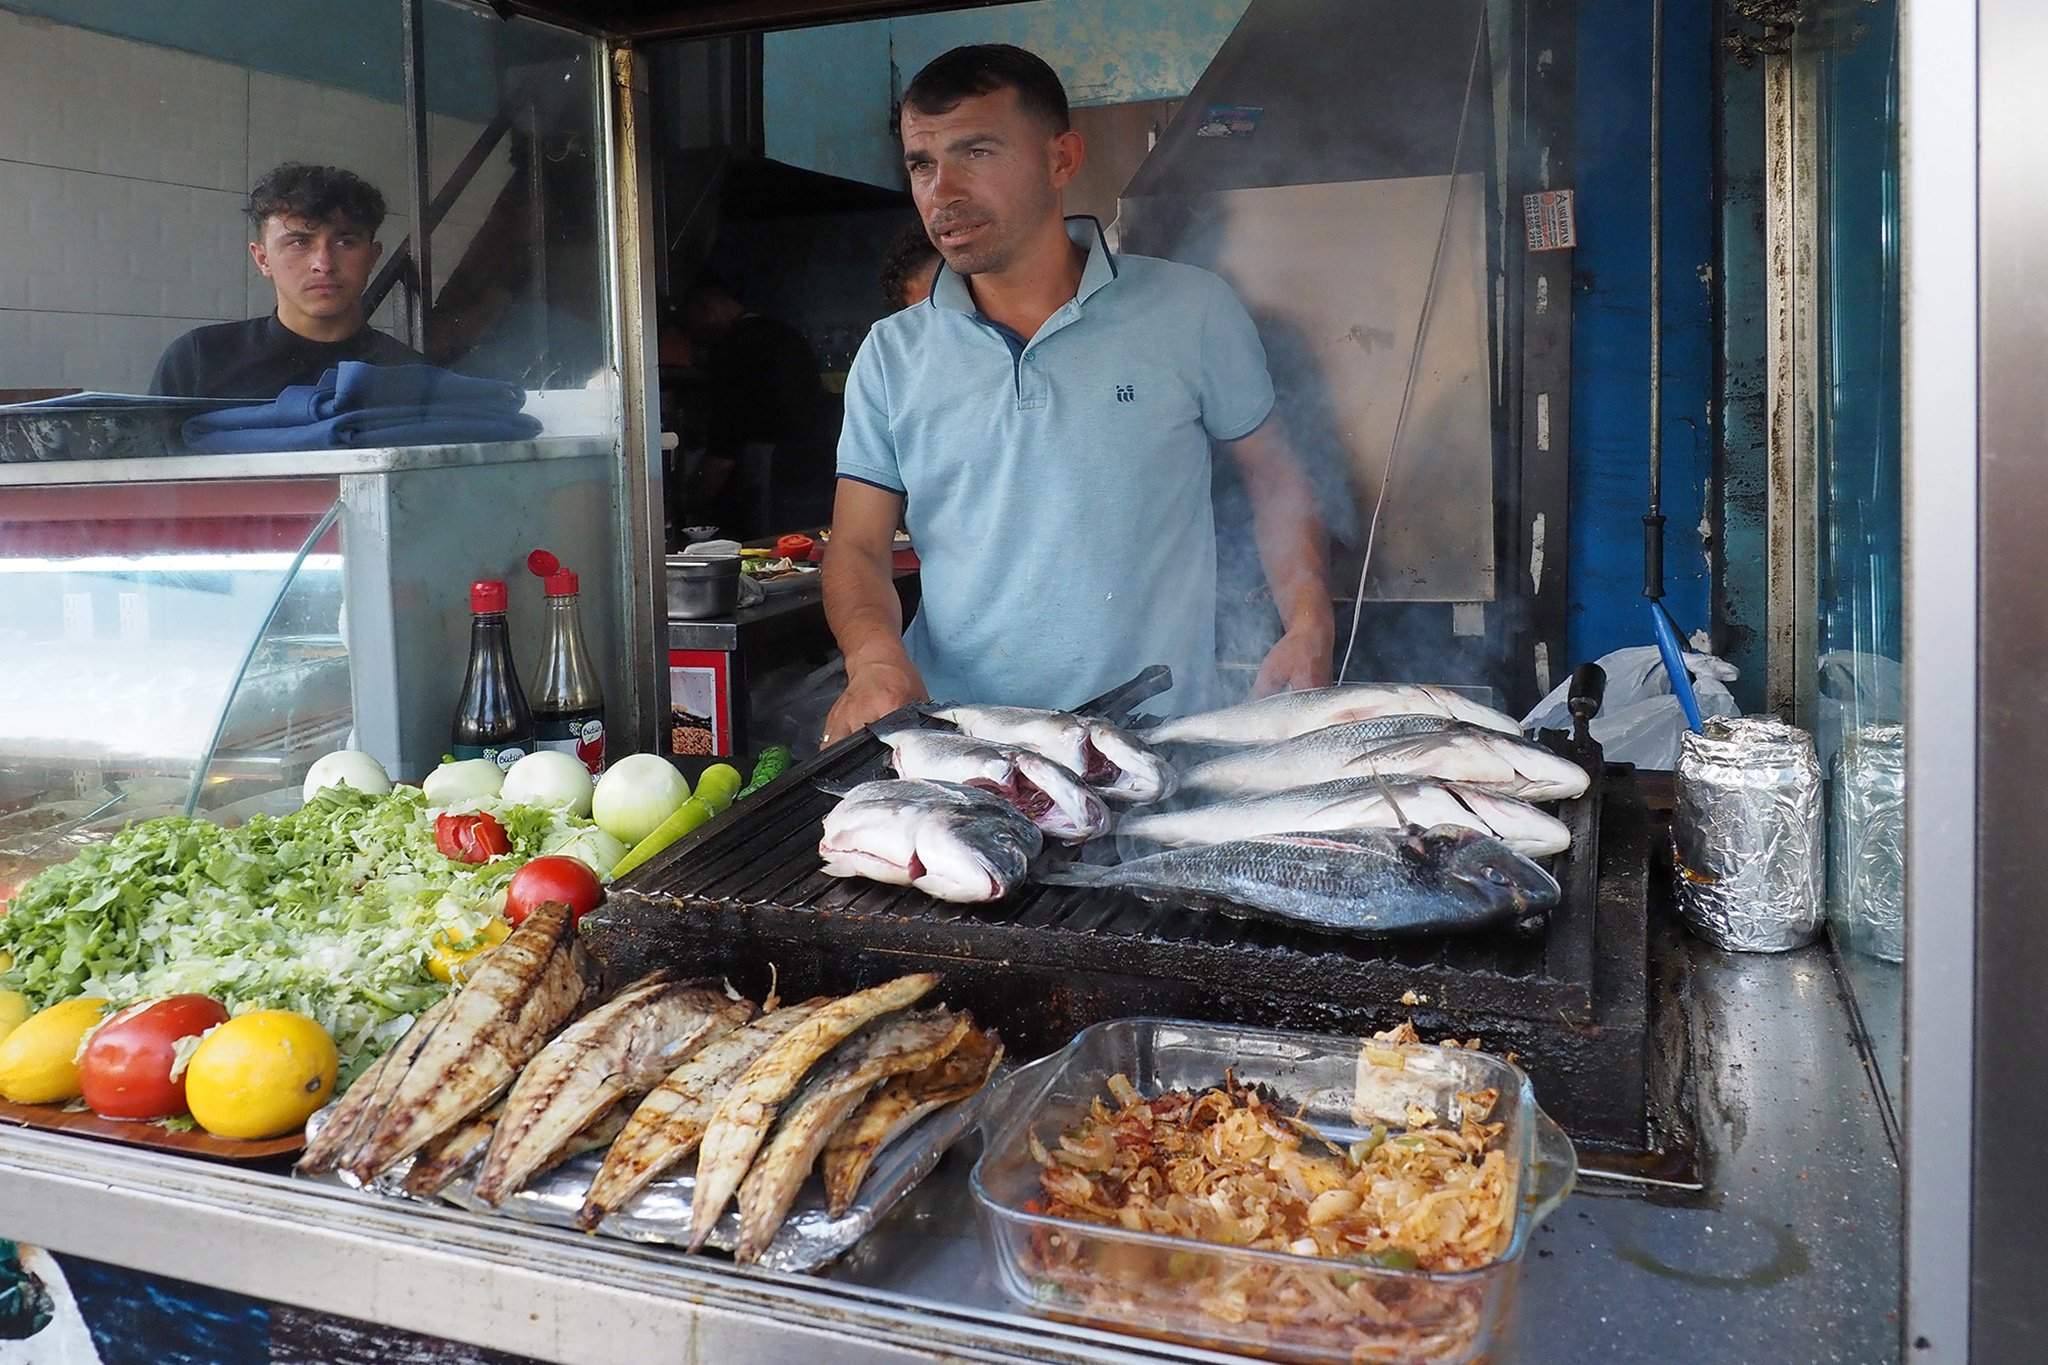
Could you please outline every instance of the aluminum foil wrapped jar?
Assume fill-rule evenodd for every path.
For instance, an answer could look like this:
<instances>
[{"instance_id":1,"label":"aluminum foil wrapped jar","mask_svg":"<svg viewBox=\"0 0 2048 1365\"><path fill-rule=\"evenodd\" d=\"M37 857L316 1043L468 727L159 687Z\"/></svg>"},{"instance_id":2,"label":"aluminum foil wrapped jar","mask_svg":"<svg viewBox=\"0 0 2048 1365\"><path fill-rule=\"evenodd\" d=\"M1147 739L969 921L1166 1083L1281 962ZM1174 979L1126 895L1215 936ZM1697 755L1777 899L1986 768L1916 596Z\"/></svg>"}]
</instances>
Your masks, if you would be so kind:
<instances>
[{"instance_id":1,"label":"aluminum foil wrapped jar","mask_svg":"<svg viewBox=\"0 0 2048 1365\"><path fill-rule=\"evenodd\" d=\"M1830 915L1837 941L1848 949L1894 963L1904 961L1904 762L1903 725L1869 723L1851 732L1836 760L1830 814Z\"/></svg>"},{"instance_id":2,"label":"aluminum foil wrapped jar","mask_svg":"<svg viewBox=\"0 0 2048 1365\"><path fill-rule=\"evenodd\" d=\"M1800 729L1769 718L1741 717L1709 719L1702 734L1683 735L1676 775L1677 803L1673 822L1676 903L1681 916L1695 933L1724 950L1775 952L1801 947L1817 937L1825 907L1821 770L1811 735Z\"/></svg>"}]
</instances>

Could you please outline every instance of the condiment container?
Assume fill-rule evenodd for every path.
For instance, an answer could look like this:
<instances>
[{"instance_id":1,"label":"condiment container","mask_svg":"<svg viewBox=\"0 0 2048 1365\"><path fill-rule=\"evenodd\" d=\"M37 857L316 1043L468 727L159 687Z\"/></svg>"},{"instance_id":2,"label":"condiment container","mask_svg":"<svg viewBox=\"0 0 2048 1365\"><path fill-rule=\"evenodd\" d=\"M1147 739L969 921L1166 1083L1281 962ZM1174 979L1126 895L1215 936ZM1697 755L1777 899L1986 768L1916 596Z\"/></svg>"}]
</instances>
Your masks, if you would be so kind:
<instances>
[{"instance_id":1,"label":"condiment container","mask_svg":"<svg viewBox=\"0 0 2048 1365\"><path fill-rule=\"evenodd\" d=\"M1515 1292L1530 1232L1562 1202L1576 1183L1576 1158L1570 1139L1537 1105L1529 1078L1513 1064L1480 1052L1193 1022L1140 1018L1109 1021L1084 1030L1061 1052L1014 1072L989 1099L982 1125L983 1149L970 1181L1005 1292L1019 1304L1063 1319L1265 1357L1346 1365L1355 1360L1428 1362L1444 1365L1500 1358L1511 1346ZM1513 1213L1490 1264L1462 1271L1403 1270L1332 1259L1228 1246L1039 1214L1043 1193L1030 1138L1056 1150L1060 1133L1082 1121L1097 1098L1114 1109L1106 1082L1120 1073L1147 1099L1173 1089L1205 1090L1221 1084L1226 1073L1263 1088L1283 1114L1298 1114L1340 1147L1365 1137L1376 1123L1398 1132L1412 1103L1455 1127L1466 1093L1497 1091L1489 1120L1503 1124L1497 1146L1507 1157ZM1381 1312L1334 1311L1363 1284Z\"/></svg>"},{"instance_id":2,"label":"condiment container","mask_svg":"<svg viewBox=\"0 0 2048 1365\"><path fill-rule=\"evenodd\" d=\"M737 555L712 557L677 555L666 558L669 616L680 619L705 619L731 615L737 609L741 561Z\"/></svg>"}]
</instances>

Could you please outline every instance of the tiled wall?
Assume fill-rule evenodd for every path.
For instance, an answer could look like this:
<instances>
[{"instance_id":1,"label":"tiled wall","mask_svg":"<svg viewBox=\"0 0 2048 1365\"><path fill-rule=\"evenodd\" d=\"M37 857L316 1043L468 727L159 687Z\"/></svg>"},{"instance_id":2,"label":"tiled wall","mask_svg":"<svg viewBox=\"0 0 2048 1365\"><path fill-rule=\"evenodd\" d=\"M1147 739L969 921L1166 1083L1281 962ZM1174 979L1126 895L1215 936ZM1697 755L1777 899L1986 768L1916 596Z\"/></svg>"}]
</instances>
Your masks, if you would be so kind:
<instances>
[{"instance_id":1,"label":"tiled wall","mask_svg":"<svg viewBox=\"0 0 2048 1365\"><path fill-rule=\"evenodd\" d=\"M408 234L406 122L402 105L0 10L0 53L7 54L0 86L0 388L68 387L136 392L145 389L163 346L190 327L268 312L273 294L249 261L241 205L249 185L268 168L288 158L343 165L380 187L393 208L379 235L388 251ZM445 279L511 172L502 145L435 234L436 275ZM436 115L430 123L431 184L438 184L468 149L481 125ZM374 321L387 330L401 329L396 290Z\"/></svg>"}]
</instances>

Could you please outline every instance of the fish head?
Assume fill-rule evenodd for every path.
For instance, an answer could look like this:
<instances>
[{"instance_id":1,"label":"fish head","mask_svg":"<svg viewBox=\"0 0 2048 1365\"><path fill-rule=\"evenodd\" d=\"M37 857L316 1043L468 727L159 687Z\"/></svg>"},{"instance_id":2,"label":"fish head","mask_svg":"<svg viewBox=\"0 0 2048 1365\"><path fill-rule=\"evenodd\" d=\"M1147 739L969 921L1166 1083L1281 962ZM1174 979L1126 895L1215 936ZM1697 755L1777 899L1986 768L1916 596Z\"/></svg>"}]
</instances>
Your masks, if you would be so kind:
<instances>
[{"instance_id":1,"label":"fish head","mask_svg":"<svg viewBox=\"0 0 2048 1365\"><path fill-rule=\"evenodd\" d=\"M1478 897L1483 904L1505 916L1524 917L1556 905L1561 890L1552 875L1528 857L1514 851L1501 840L1466 828L1444 825L1428 831L1420 837L1428 857L1440 864L1446 876Z\"/></svg>"},{"instance_id":2,"label":"fish head","mask_svg":"<svg viewBox=\"0 0 2048 1365\"><path fill-rule=\"evenodd\" d=\"M1002 896L1023 877L1033 851L1016 828L1017 819L1004 819L999 813L964 807L935 813L917 828L910 883L939 899L958 902L990 901Z\"/></svg>"},{"instance_id":3,"label":"fish head","mask_svg":"<svg viewBox=\"0 0 2048 1365\"><path fill-rule=\"evenodd\" d=\"M1115 726L1096 722L1087 724L1083 748L1088 766L1082 772L1083 779L1116 800L1138 803L1158 802L1173 794L1178 781L1173 767L1137 737Z\"/></svg>"},{"instance_id":4,"label":"fish head","mask_svg":"<svg viewBox=\"0 0 2048 1365\"><path fill-rule=\"evenodd\" d=\"M1014 790L1025 805L1022 810L1042 831L1064 841L1074 842L1094 837L1107 831L1111 820L1104 802L1069 769L1037 754L1019 753L1015 759L1018 780Z\"/></svg>"},{"instance_id":5,"label":"fish head","mask_svg":"<svg viewBox=\"0 0 2048 1365\"><path fill-rule=\"evenodd\" d=\"M1586 770L1577 763L1539 744L1524 742L1512 746L1512 760L1517 772L1537 789L1531 799L1560 800L1574 799L1584 794L1590 786L1590 778Z\"/></svg>"}]
</instances>

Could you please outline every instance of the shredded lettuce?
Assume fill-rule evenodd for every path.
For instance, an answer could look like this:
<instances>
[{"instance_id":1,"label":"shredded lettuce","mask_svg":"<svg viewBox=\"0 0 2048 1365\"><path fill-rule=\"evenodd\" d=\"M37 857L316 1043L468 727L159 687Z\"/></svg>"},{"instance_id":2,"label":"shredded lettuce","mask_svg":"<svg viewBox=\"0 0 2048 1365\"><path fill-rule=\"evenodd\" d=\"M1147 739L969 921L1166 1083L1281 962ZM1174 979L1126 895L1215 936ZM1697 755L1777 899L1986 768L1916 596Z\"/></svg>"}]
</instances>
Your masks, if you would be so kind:
<instances>
[{"instance_id":1,"label":"shredded lettuce","mask_svg":"<svg viewBox=\"0 0 2048 1365\"><path fill-rule=\"evenodd\" d=\"M473 936L500 906L506 882L525 861L590 823L547 809L479 802L504 824L513 852L479 866L452 861L435 850L432 818L421 790L403 786L377 798L345 787L328 787L290 816L253 818L234 829L176 816L137 823L27 882L0 919L0 946L14 957L0 984L21 991L37 1008L83 994L103 995L118 1005L183 991L211 995L237 1013L256 1008L289 1008L318 1020L337 1042L344 1084L400 1037L414 1016L450 989L426 971L432 938L445 928L457 939Z\"/></svg>"}]
</instances>

